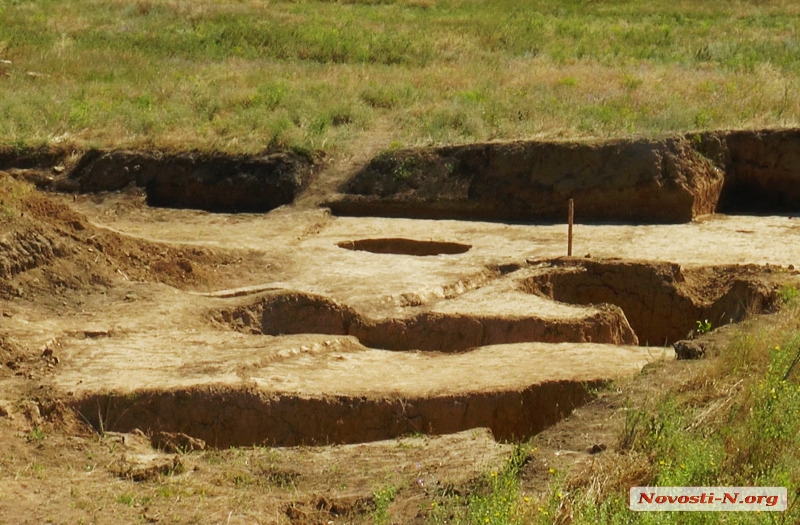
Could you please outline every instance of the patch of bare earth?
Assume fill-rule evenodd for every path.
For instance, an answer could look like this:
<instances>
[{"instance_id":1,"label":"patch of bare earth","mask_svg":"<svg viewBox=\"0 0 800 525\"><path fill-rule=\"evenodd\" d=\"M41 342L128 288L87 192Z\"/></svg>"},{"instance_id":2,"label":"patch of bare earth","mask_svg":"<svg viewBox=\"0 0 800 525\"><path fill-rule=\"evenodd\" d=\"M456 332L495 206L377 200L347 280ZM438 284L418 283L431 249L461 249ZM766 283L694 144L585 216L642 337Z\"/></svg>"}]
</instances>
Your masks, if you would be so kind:
<instances>
[{"instance_id":1,"label":"patch of bare earth","mask_svg":"<svg viewBox=\"0 0 800 525\"><path fill-rule=\"evenodd\" d=\"M363 179L376 144L366 141L364 158L329 160L328 170L280 155L255 159L217 159L210 179L195 156L178 156L163 174L151 154L93 154L84 161L11 170L0 180L8 196L31 181L41 187L79 190L88 181L115 183L117 169L128 182L113 192L50 194L28 188L0 224L0 522L23 523L369 523L385 511L395 523L424 523L432 501L445 495L470 494L484 473L501 468L516 442L531 440L539 447L523 470L523 491L534 495L549 488L552 469L578 476L601 458L616 458L628 400L698 375L708 361L676 361L669 344L689 336L699 320L708 319L715 328L773 309L777 287L797 281L800 229L791 216L712 216L681 224L577 224L574 251L587 257L566 258L564 225L373 217L338 217L316 204ZM668 194L688 212L709 206L687 198L692 191L719 197L721 179L711 152L707 159L682 140L666 145L625 146L645 168L640 174L675 183ZM395 165L410 155L389 159L390 172L377 181L393 190L368 205L395 211L430 206L435 193L452 186L458 199L503 205L501 188L484 198L468 188L466 165L491 157L497 165L513 165L521 146L497 153L489 146L452 154L467 163L413 190L415 170L396 180ZM266 180L289 165L303 166L303 176L280 172L296 198L265 213L229 213L151 206L156 184L178 192L181 177L200 177L189 196L213 210L230 180ZM476 164L477 189L495 181L490 169ZM612 154L593 145L584 149L598 162ZM690 342L710 354L715 342L700 338ZM632 483L647 467L626 463ZM741 172L738 184L752 184L757 175ZM224 201L234 207L250 196L237 194ZM658 199L657 182L647 183L648 196ZM606 202L594 186L585 194ZM724 339L724 328L705 336ZM342 197L350 208L361 198Z\"/></svg>"}]
</instances>

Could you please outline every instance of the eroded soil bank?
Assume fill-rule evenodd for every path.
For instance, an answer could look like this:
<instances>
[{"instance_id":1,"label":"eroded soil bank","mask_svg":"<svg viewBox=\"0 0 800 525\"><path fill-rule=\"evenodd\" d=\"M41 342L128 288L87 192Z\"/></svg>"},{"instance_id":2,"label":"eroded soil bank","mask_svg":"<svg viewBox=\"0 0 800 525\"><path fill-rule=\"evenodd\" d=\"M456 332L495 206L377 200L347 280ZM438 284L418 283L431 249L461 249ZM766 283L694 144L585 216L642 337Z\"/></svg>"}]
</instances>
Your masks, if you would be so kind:
<instances>
[{"instance_id":1,"label":"eroded soil bank","mask_svg":"<svg viewBox=\"0 0 800 525\"><path fill-rule=\"evenodd\" d=\"M459 395L393 399L371 397L271 395L257 391L200 389L160 392L143 392L125 396L91 396L76 405L80 413L98 429L128 432L138 428L153 432L164 430L183 433L203 440L210 446L221 448L259 444L274 446L320 445L369 442L423 433L431 435L446 434L482 427L490 428L495 438L502 441L523 441L563 418L590 397L591 389L601 387L601 381L582 383L565 381L543 383L518 391L472 392Z\"/></svg>"},{"instance_id":2,"label":"eroded soil bank","mask_svg":"<svg viewBox=\"0 0 800 525\"><path fill-rule=\"evenodd\" d=\"M732 213L760 212L797 213L800 209L800 130L711 132L659 140L623 140L590 143L534 142L495 143L387 152L375 158L341 187L341 194L327 203L339 215L541 221L566 221L567 199L575 199L575 219L584 222L677 223L715 212Z\"/></svg>"},{"instance_id":3,"label":"eroded soil bank","mask_svg":"<svg viewBox=\"0 0 800 525\"><path fill-rule=\"evenodd\" d=\"M800 129L705 132L657 140L637 139L600 142L513 142L396 150L380 154L348 178L337 194L326 198L326 204L338 215L564 222L567 199L575 199L575 220L584 222L679 223L712 213L796 213L800 211ZM146 189L149 204L228 212L247 211L264 212L292 202L325 165L308 156L290 152L275 152L254 156L229 156L192 153L154 153L119 151L90 151L86 153L43 151L26 153L0 152L0 169L20 172L44 188L83 193L115 191L134 185Z\"/></svg>"},{"instance_id":4,"label":"eroded soil bank","mask_svg":"<svg viewBox=\"0 0 800 525\"><path fill-rule=\"evenodd\" d=\"M110 192L138 186L146 191L148 205L152 206L199 209L216 212L265 212L292 202L314 174L314 161L311 157L291 152L274 152L256 156L240 156L200 153L175 153L92 150L82 154L61 155L51 152L42 152L38 158L35 154L24 156L0 155L0 169L8 169L30 179L40 187L61 191L85 193Z\"/></svg>"}]
</instances>

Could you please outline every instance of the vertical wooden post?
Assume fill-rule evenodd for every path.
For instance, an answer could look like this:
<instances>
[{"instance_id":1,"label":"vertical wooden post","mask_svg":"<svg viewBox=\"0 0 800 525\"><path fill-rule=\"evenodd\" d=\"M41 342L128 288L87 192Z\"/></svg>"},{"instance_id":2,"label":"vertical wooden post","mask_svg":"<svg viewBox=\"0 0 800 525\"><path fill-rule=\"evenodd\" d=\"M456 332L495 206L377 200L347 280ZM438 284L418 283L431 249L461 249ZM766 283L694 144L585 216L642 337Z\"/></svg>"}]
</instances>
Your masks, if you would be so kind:
<instances>
[{"instance_id":1,"label":"vertical wooden post","mask_svg":"<svg viewBox=\"0 0 800 525\"><path fill-rule=\"evenodd\" d=\"M567 255L572 256L573 230L573 222L574 206L574 202L571 197L568 202L568 251Z\"/></svg>"}]
</instances>

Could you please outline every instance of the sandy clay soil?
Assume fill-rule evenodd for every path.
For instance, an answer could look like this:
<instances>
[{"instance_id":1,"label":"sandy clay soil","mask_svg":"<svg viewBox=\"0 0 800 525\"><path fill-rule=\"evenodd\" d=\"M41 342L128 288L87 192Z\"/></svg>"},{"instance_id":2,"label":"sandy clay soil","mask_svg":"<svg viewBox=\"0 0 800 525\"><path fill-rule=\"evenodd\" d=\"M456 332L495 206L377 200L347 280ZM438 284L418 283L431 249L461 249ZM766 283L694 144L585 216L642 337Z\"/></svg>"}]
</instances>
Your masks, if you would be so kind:
<instances>
[{"instance_id":1,"label":"sandy clay soil","mask_svg":"<svg viewBox=\"0 0 800 525\"><path fill-rule=\"evenodd\" d=\"M515 443L533 440L540 445L525 467L522 487L533 495L546 489L551 465L563 470L598 453L612 453L622 400L597 391L612 381L638 377L645 366L666 382L687 364L676 360L671 344L691 337L700 320L718 327L773 310L779 287L798 281L800 229L791 198L776 199L785 178L800 176L789 156L760 166L774 178L742 168L736 160L758 148L737 134L638 144L487 146L483 149L408 152L358 165L276 154L254 159L203 158L123 152L0 157L0 183L18 192L18 210L2 219L0 263L0 523L121 523L125 522L280 523L422 522L439 497L479 489L483 474L501 469ZM550 199L564 204L569 189L545 185L570 146L573 165L592 172L595 182L573 187L578 218L583 201L592 213L574 226L574 257L566 257L567 226L549 215ZM551 192L533 212L493 185L505 169L519 192ZM756 188L772 210L744 211L743 188ZM531 177L519 175L520 157L538 166ZM714 332L691 343L694 349L712 345ZM627 198L639 203L623 214L615 207ZM603 205L609 208L608 221L597 220ZM791 144L798 134L778 136Z\"/></svg>"}]
</instances>

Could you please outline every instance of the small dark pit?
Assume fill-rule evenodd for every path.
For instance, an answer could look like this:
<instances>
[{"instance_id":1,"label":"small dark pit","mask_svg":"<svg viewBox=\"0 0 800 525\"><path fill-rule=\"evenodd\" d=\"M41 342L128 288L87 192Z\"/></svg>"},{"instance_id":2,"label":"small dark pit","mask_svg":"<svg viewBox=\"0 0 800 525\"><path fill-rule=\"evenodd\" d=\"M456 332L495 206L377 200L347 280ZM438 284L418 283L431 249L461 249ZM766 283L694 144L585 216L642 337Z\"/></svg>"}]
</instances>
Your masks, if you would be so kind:
<instances>
[{"instance_id":1,"label":"small dark pit","mask_svg":"<svg viewBox=\"0 0 800 525\"><path fill-rule=\"evenodd\" d=\"M382 254L397 254L419 256L429 256L446 254L450 255L464 253L471 249L472 245L449 242L437 241L423 241L401 238L378 238L376 239L366 239L350 241L343 241L336 244L341 248L357 251L364 251Z\"/></svg>"}]
</instances>

